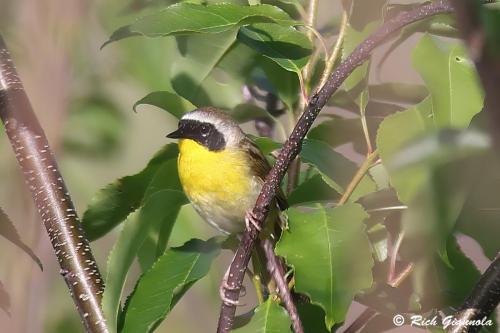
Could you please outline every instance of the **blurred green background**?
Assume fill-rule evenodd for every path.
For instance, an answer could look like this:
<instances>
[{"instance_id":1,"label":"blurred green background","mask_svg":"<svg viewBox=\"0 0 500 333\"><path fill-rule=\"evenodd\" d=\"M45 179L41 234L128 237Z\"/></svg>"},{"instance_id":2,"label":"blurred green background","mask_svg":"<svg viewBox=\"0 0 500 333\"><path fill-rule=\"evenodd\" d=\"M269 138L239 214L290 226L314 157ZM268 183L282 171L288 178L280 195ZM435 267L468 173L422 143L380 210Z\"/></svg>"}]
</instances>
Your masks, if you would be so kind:
<instances>
[{"instance_id":1,"label":"blurred green background","mask_svg":"<svg viewBox=\"0 0 500 333\"><path fill-rule=\"evenodd\" d=\"M9 47L34 109L55 151L69 190L81 215L95 192L118 177L135 173L144 167L155 152L167 142L165 135L176 126L176 118L149 106L140 106L135 114L132 109L133 104L148 93L169 87L169 65L176 48L174 38L149 39L145 38L130 38L100 50L102 44L116 28L130 22L132 13L142 1L98 0L0 0L0 31ZM58 273L58 266L45 231L36 213L2 128L0 132L0 205L12 219L25 242L29 244L45 265L42 273L22 251L7 242L0 241L0 279L11 296L10 316L0 310L0 327L3 332L82 332L80 321L64 282ZM192 332L214 330L219 312L218 286L230 258L230 252L217 258L210 275L195 285L175 308L157 332ZM381 77L388 81L421 82L411 66L409 54L418 36L411 38L391 55ZM193 237L205 239L216 233L193 212L187 205L183 210L175 226L170 244L176 246ZM116 230L91 245L102 273L105 274L106 258L117 234ZM320 21L324 23L339 22L339 1L320 1ZM463 242L473 255L482 271L488 262L475 242L464 238ZM253 304L253 292L250 286L244 303ZM355 160L360 158L348 147L340 147ZM354 306L350 318L361 310ZM136 267L131 273L137 276L140 270ZM244 129L253 130L250 123ZM383 54L383 47L376 55Z\"/></svg>"}]
</instances>

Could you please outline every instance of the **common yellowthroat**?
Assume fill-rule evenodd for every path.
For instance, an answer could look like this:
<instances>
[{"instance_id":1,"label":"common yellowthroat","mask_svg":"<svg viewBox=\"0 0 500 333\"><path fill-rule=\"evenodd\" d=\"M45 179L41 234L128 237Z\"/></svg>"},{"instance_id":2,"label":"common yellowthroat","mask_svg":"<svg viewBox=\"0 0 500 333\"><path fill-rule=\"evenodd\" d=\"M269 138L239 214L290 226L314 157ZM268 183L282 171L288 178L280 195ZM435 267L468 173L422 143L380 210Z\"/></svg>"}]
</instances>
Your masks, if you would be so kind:
<instances>
[{"instance_id":1,"label":"common yellowthroat","mask_svg":"<svg viewBox=\"0 0 500 333\"><path fill-rule=\"evenodd\" d=\"M177 130L167 135L168 138L180 139L179 144L178 170L180 181L185 193L195 209L207 222L219 230L227 234L240 233L251 224L257 227L252 211L263 184L265 178L270 169L270 165L258 147L245 134L236 122L221 110L211 107L203 107L182 115ZM280 189L276 197L276 209L270 213L268 219L276 219L279 214L279 209L283 210L288 207L283 193Z\"/></svg>"},{"instance_id":2,"label":"common yellowthroat","mask_svg":"<svg viewBox=\"0 0 500 333\"><path fill-rule=\"evenodd\" d=\"M180 120L177 130L167 135L168 138L180 139L179 144L178 170L180 181L185 193L195 209L207 222L222 232L228 234L240 233L251 224L260 230L252 213L253 207L259 194L266 176L270 170L270 166L261 151L245 134L236 122L222 111L211 107L203 107L185 114ZM275 203L276 208L272 210L268 217L269 222L280 222L279 211L287 208L287 203L281 189L276 196ZM224 303L235 305L239 303L225 297L225 289L231 289L227 284L229 269L224 276L220 292L220 296ZM253 256L255 265L261 266L261 273L265 274L262 251L257 249ZM273 229L278 226L274 223L266 223L269 232L261 233L261 237L271 237ZM267 277L263 276L263 281L269 281L270 289L273 282Z\"/></svg>"}]
</instances>

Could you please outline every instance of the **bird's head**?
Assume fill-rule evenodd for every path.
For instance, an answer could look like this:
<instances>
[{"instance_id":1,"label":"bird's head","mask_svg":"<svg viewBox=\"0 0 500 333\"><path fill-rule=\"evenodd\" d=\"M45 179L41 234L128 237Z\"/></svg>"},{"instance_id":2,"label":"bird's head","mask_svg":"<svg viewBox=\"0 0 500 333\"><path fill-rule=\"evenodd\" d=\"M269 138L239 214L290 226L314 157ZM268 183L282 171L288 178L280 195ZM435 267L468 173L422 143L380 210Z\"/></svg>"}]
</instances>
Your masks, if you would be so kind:
<instances>
[{"instance_id":1,"label":"bird's head","mask_svg":"<svg viewBox=\"0 0 500 333\"><path fill-rule=\"evenodd\" d=\"M240 142L245 135L237 123L228 115L221 110L211 107L202 107L193 111L187 113L180 119L177 130L167 135L168 138L179 139L191 139L202 145L211 151L219 151L228 148L237 147Z\"/></svg>"}]
</instances>

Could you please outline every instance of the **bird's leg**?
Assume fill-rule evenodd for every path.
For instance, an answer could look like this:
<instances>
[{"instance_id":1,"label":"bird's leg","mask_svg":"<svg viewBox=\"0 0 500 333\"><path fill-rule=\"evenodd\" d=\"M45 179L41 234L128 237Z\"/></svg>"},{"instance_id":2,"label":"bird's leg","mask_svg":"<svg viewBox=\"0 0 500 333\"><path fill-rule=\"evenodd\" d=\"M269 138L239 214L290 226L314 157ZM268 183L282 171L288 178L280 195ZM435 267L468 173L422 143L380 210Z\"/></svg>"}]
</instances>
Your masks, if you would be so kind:
<instances>
[{"instance_id":1,"label":"bird's leg","mask_svg":"<svg viewBox=\"0 0 500 333\"><path fill-rule=\"evenodd\" d=\"M254 214L252 209L251 209L247 211L245 215L245 220L246 230L249 231L251 230L250 223L257 231L261 232L261 228L257 222L257 218Z\"/></svg>"}]
</instances>

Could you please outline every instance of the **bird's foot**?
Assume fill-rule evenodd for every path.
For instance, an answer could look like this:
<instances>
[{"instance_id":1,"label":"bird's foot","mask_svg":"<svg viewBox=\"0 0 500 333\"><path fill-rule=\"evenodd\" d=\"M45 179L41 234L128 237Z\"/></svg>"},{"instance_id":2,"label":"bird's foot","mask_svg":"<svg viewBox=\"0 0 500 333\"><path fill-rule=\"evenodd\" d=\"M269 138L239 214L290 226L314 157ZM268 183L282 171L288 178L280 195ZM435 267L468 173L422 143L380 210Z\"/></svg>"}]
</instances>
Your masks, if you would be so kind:
<instances>
[{"instance_id":1,"label":"bird's foot","mask_svg":"<svg viewBox=\"0 0 500 333\"><path fill-rule=\"evenodd\" d=\"M230 273L229 268L228 269L224 275L219 291L219 295L223 303L229 306L237 306L239 305L239 301L228 298L225 294L227 290L231 290L232 291L240 289L244 296L246 293L246 289L242 286L239 288L232 286L229 285L227 281Z\"/></svg>"},{"instance_id":2,"label":"bird's foot","mask_svg":"<svg viewBox=\"0 0 500 333\"><path fill-rule=\"evenodd\" d=\"M251 209L247 211L245 215L245 220L246 230L248 231L252 230L251 229L250 225L254 225L253 226L256 230L260 232L261 231L261 227L259 225L257 221L257 217L254 215L253 210L251 210Z\"/></svg>"}]
</instances>

